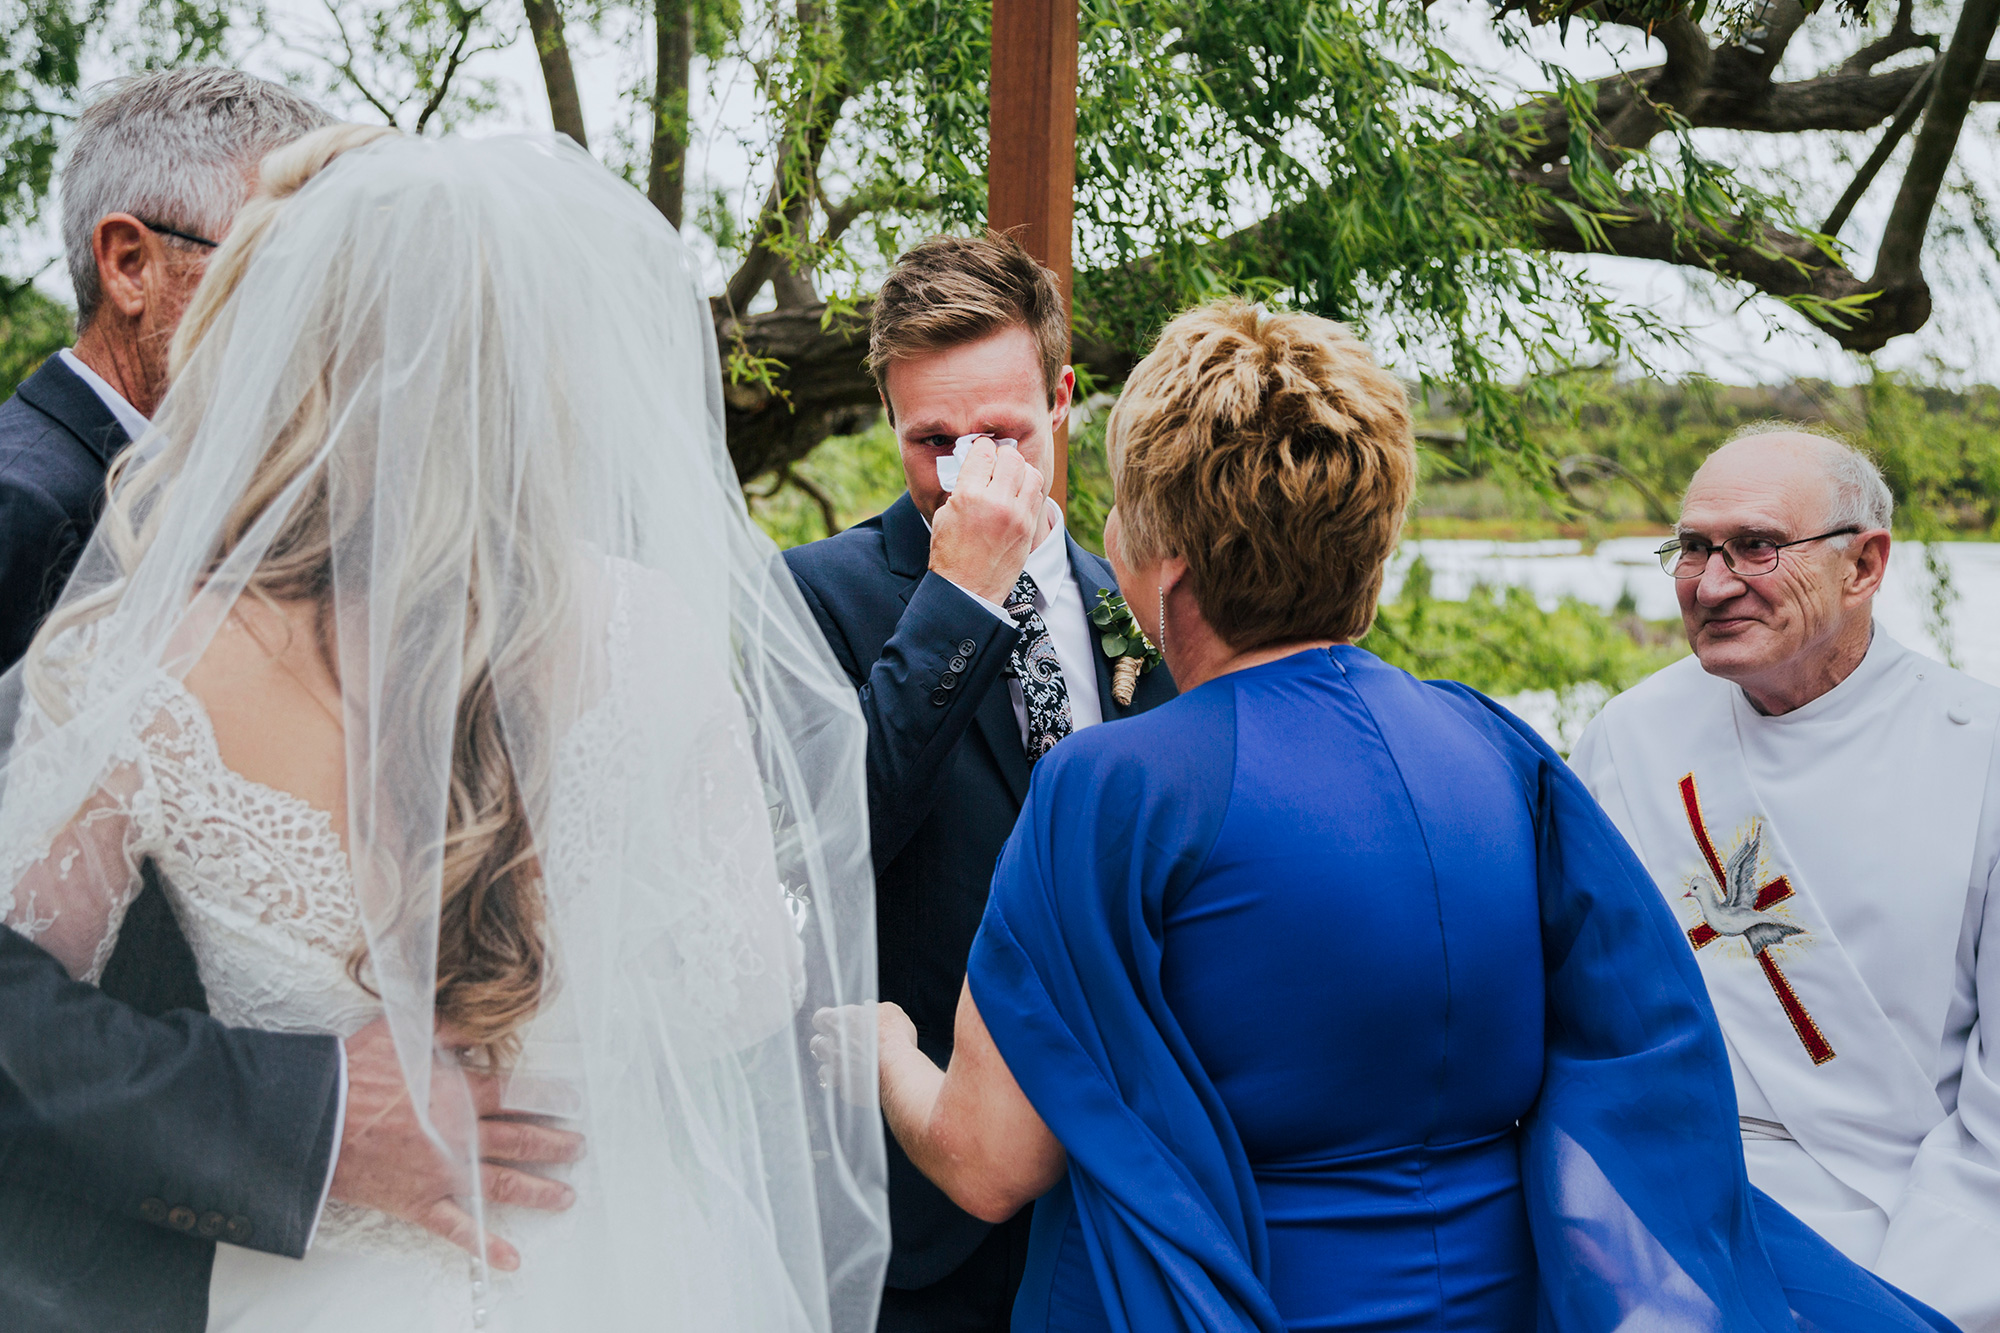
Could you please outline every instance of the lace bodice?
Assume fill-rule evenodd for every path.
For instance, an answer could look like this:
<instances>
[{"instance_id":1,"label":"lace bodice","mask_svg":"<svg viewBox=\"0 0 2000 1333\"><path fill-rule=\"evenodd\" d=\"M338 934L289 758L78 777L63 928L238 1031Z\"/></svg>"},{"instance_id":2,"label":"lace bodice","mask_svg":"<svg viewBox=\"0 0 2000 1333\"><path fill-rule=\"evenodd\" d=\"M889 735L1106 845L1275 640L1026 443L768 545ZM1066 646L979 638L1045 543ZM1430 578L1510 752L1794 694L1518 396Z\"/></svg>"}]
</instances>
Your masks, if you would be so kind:
<instances>
[{"instance_id":1,"label":"lace bodice","mask_svg":"<svg viewBox=\"0 0 2000 1333\"><path fill-rule=\"evenodd\" d=\"M128 687L132 720L100 767L48 740L31 751L50 783L49 796L0 802L0 919L42 943L87 981L102 974L146 860L154 864L197 963L213 1016L228 1025L272 1031L352 1034L382 1014L381 1003L349 970L365 932L348 856L331 816L294 795L251 780L225 764L207 710L178 680L156 669ZM553 933L611 930L626 951L625 965L656 979L654 1027L644 1035L695 1060L744 1046L786 1026L804 991L800 931L813 909L805 895L783 884L773 859L771 818L740 702L720 667L669 697L635 677L634 660L663 660L674 648L672 615L634 616L626 577L616 577L606 600L606 668L588 692L594 700L563 729L539 845ZM312 1246L424 1261L462 1275L467 1258L449 1243L385 1214L330 1200ZM80 810L55 777L85 766L103 775ZM532 1216L489 1207L488 1223L504 1235L539 1224ZM554 993L557 1010L589 988L574 974ZM53 841L29 833L66 817ZM39 776L25 766L8 776L17 781ZM643 713L658 723L642 731L634 722ZM533 1028L524 1061L537 1054ZM24 715L22 728L47 724Z\"/></svg>"},{"instance_id":2,"label":"lace bodice","mask_svg":"<svg viewBox=\"0 0 2000 1333\"><path fill-rule=\"evenodd\" d=\"M328 814L291 795L245 778L223 763L206 710L181 684L163 677L146 698L159 720L143 737L156 801L147 803L134 851L154 860L197 961L212 1015L226 1024L275 1031L351 1034L380 1014L380 1005L351 977L347 962L363 941L362 926L345 850Z\"/></svg>"},{"instance_id":3,"label":"lace bodice","mask_svg":"<svg viewBox=\"0 0 2000 1333\"><path fill-rule=\"evenodd\" d=\"M163 675L145 694L141 714L155 719L140 735L140 767L146 776L135 810L133 858L153 861L198 966L212 1016L227 1025L271 1031L351 1034L381 1015L381 1005L351 974L348 962L363 942L363 928L348 859L330 815L293 795L246 778L224 764L207 710L181 683ZM461 1268L465 1259L456 1249L426 1231L376 1211L329 1199L313 1242L316 1247L381 1251ZM90 979L103 969L109 936Z\"/></svg>"}]
</instances>

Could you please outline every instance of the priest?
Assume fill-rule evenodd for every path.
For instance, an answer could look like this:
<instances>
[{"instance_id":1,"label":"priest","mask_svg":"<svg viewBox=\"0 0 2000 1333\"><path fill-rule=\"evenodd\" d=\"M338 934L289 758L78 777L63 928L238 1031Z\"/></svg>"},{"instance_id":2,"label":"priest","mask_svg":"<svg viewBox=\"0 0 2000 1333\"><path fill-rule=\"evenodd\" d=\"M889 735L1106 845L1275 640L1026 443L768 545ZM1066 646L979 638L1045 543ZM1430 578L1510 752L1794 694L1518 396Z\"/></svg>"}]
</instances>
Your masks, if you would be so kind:
<instances>
[{"instance_id":1,"label":"priest","mask_svg":"<svg viewBox=\"0 0 2000 1333\"><path fill-rule=\"evenodd\" d=\"M1717 449L1690 482L1675 537L1661 548L1694 654L1613 700L1587 730L1571 760L1679 913L1727 1037L1750 1179L1853 1259L1948 1315L1969 1333L2000 1333L2000 745L2000 691L1903 647L1873 624L1872 605L1890 558L1891 496L1873 462L1841 441L1786 429L1760 428Z\"/></svg>"}]
</instances>

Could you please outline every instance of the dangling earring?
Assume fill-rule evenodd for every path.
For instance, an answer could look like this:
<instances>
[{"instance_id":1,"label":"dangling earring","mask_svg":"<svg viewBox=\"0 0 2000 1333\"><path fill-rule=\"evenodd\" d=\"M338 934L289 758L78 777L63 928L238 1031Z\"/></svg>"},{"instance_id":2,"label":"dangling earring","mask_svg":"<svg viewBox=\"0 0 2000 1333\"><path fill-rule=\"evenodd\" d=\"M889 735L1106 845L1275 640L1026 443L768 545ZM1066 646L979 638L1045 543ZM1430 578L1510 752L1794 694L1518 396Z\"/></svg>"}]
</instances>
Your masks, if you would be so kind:
<instances>
[{"instance_id":1,"label":"dangling earring","mask_svg":"<svg viewBox=\"0 0 2000 1333\"><path fill-rule=\"evenodd\" d=\"M1159 586L1159 593L1158 648L1163 657L1166 650L1166 634L1167 618L1165 592L1164 586Z\"/></svg>"}]
</instances>

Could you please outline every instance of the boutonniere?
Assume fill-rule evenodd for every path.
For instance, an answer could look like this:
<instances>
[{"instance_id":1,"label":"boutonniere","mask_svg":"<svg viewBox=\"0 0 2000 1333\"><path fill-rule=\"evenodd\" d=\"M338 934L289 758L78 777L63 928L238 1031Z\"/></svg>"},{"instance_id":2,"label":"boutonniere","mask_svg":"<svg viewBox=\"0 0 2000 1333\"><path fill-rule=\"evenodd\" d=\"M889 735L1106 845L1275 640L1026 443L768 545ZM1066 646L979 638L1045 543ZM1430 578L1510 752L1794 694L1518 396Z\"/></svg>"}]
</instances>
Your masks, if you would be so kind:
<instances>
[{"instance_id":1,"label":"boutonniere","mask_svg":"<svg viewBox=\"0 0 2000 1333\"><path fill-rule=\"evenodd\" d=\"M1100 633L1100 647L1105 656L1113 661L1112 693L1115 701L1122 707L1131 703L1140 673L1151 670L1161 662L1161 654L1140 628L1124 598L1112 590L1099 588L1097 604L1088 617Z\"/></svg>"}]
</instances>

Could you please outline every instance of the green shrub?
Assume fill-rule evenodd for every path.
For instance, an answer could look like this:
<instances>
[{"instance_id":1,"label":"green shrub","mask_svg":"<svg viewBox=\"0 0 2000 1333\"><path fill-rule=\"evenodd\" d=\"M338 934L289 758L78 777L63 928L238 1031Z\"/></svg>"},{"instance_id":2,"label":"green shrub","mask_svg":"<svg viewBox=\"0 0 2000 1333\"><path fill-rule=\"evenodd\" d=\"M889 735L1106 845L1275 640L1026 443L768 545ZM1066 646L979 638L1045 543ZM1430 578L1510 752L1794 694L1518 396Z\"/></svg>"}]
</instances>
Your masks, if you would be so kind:
<instances>
[{"instance_id":1,"label":"green shrub","mask_svg":"<svg viewBox=\"0 0 2000 1333\"><path fill-rule=\"evenodd\" d=\"M72 336L72 316L68 308L31 287L13 288L0 303L0 399L11 396L17 386L37 369L46 358L70 343Z\"/></svg>"},{"instance_id":2,"label":"green shrub","mask_svg":"<svg viewBox=\"0 0 2000 1333\"><path fill-rule=\"evenodd\" d=\"M1421 678L1452 678L1490 695L1505 696L1532 690L1552 690L1563 700L1587 686L1597 695L1622 691L1688 652L1677 621L1645 622L1628 609L1607 612L1575 598L1565 598L1553 609L1543 609L1527 589L1476 587L1462 603L1432 597L1430 571L1420 558L1408 569L1400 596L1380 607L1375 625L1361 645Z\"/></svg>"}]
</instances>

